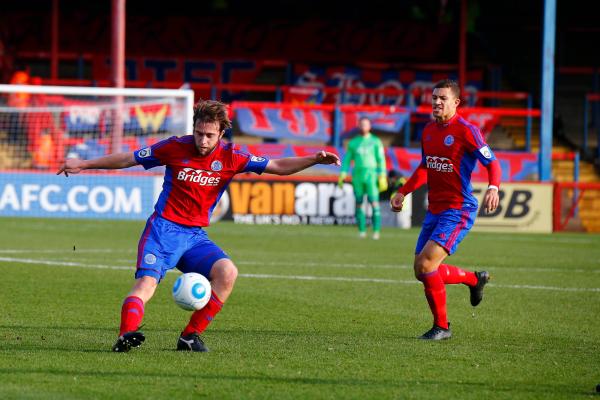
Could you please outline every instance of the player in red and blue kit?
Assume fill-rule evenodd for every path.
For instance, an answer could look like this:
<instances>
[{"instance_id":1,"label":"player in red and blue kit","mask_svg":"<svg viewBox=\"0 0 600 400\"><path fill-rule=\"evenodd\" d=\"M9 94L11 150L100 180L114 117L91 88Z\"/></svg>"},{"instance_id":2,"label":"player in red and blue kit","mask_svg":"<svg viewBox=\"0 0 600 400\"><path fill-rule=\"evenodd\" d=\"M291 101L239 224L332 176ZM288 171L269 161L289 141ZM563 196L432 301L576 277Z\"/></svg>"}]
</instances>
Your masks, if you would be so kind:
<instances>
[{"instance_id":1,"label":"player in red and blue kit","mask_svg":"<svg viewBox=\"0 0 600 400\"><path fill-rule=\"evenodd\" d=\"M443 80L434 86L432 97L432 113L434 120L427 125L422 134L422 161L405 185L399 189L390 202L393 211L400 211L405 196L424 184L428 184L428 196L429 206L415 250L414 270L416 278L423 283L427 300L434 318L433 327L419 338L429 340L449 339L452 335L447 317L445 284L466 284L470 289L470 301L473 306L477 306L483 298L483 288L489 280L488 271L473 272L442 263L447 256L453 254L473 225L479 204L472 193L471 174L477 161L481 162L488 170L489 184L483 200L483 206L488 213L498 208L501 171L499 163L477 128L459 115L456 110L460 102L460 92L458 84L451 80Z\"/></svg>"},{"instance_id":2,"label":"player in red and blue kit","mask_svg":"<svg viewBox=\"0 0 600 400\"><path fill-rule=\"evenodd\" d=\"M144 314L144 308L168 270L176 268L185 273L192 272L200 273L211 281L212 295L206 307L193 313L188 324L181 333L176 349L203 352L209 351L199 336L214 318L230 295L237 277L237 268L228 255L209 239L203 227L209 226L211 214L232 178L239 173L248 172L287 175L295 173L317 164L341 164L338 155L320 150L315 156L268 159L248 154L221 140L225 130L231 127L225 105L216 101L200 101L194 108L194 135L170 138L131 153L117 153L91 160L67 159L57 173L78 173L85 169L118 169L141 165L147 169L161 165L166 166L163 187L154 212L148 219L139 242L134 286L122 304L119 336L112 351L125 352L145 342L145 335L139 330Z\"/></svg>"}]
</instances>

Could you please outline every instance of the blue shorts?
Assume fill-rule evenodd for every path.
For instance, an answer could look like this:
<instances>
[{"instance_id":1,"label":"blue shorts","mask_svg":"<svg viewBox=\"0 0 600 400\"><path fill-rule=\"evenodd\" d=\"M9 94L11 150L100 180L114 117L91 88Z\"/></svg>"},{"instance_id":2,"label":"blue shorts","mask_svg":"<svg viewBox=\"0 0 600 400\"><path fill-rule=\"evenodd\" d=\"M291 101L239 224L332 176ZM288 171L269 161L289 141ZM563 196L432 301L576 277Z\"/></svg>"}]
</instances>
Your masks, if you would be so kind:
<instances>
[{"instance_id":1,"label":"blue shorts","mask_svg":"<svg viewBox=\"0 0 600 400\"><path fill-rule=\"evenodd\" d=\"M191 227L178 224L165 219L153 213L147 222L139 242L135 278L137 279L143 276L151 276L160 282L168 270L176 268L185 273L190 272L200 273L208 279L212 268L215 262L224 258L230 258L220 248L209 239L205 231L199 227Z\"/></svg>"},{"instance_id":2,"label":"blue shorts","mask_svg":"<svg viewBox=\"0 0 600 400\"><path fill-rule=\"evenodd\" d=\"M437 243L445 249L449 255L453 254L456 250L459 244L470 230L474 223L477 212L476 210L472 211L466 210L449 209L438 214L433 214L428 211L423 222L422 229L417 242L415 254L420 254L427 242L431 240Z\"/></svg>"}]
</instances>

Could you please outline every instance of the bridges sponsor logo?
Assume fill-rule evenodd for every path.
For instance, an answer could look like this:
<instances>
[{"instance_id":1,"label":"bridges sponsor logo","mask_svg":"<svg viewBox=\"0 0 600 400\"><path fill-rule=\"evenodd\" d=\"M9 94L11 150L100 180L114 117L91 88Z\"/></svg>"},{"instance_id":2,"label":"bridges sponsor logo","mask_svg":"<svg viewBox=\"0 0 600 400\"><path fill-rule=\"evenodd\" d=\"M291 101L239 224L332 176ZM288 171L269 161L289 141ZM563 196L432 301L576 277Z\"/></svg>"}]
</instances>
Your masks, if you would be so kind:
<instances>
[{"instance_id":1,"label":"bridges sponsor logo","mask_svg":"<svg viewBox=\"0 0 600 400\"><path fill-rule=\"evenodd\" d=\"M454 171L454 167L449 158L433 156L426 156L426 164L427 168L440 172L450 173Z\"/></svg>"},{"instance_id":2,"label":"bridges sponsor logo","mask_svg":"<svg viewBox=\"0 0 600 400\"><path fill-rule=\"evenodd\" d=\"M185 168L177 173L177 179L181 181L197 183L201 186L216 186L220 183L221 179L219 173L211 171L203 170L198 170L191 168Z\"/></svg>"}]
</instances>

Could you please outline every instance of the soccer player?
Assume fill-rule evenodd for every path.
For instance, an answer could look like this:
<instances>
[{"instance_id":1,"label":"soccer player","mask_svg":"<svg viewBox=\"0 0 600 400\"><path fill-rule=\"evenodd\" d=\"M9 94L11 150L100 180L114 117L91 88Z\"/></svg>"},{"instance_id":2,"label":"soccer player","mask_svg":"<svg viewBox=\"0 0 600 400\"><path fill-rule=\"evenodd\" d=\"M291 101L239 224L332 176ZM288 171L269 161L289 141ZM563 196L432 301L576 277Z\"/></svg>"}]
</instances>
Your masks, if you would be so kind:
<instances>
[{"instance_id":1,"label":"soccer player","mask_svg":"<svg viewBox=\"0 0 600 400\"><path fill-rule=\"evenodd\" d=\"M201 101L194 106L194 135L172 137L131 153L117 153L91 160L67 159L56 174L74 174L86 169L120 169L140 164L146 169L162 165L166 165L163 187L154 212L147 221L139 242L134 285L122 304L119 336L112 349L116 352L125 352L144 343L145 336L139 329L144 313L144 308L168 270L176 268L185 273L192 272L200 273L211 281L212 297L205 307L193 313L189 322L180 335L176 349L203 352L209 351L199 335L206 329L231 294L238 272L234 263L218 246L209 239L203 227L208 226L211 213L234 176L239 173L248 172L287 175L295 173L317 164L341 164L336 154L321 151L312 156L275 159L270 160L240 151L234 145L225 143L221 139L226 129L231 127L225 105L216 101Z\"/></svg>"},{"instance_id":2,"label":"soccer player","mask_svg":"<svg viewBox=\"0 0 600 400\"><path fill-rule=\"evenodd\" d=\"M341 188L347 176L351 162L355 161L352 172L352 184L356 202L356 208L355 212L360 238L366 238L366 218L363 206L365 193L373 211L372 219L373 239L379 239L381 227L381 215L379 201L379 192L387 191L386 163L383 145L380 139L371 133L371 121L365 117L361 117L359 121L360 134L349 141L347 150L344 156L341 171L337 185Z\"/></svg>"},{"instance_id":3,"label":"soccer player","mask_svg":"<svg viewBox=\"0 0 600 400\"><path fill-rule=\"evenodd\" d=\"M499 163L478 129L459 115L456 110L460 102L460 90L456 81L444 80L435 85L432 96L432 113L434 121L426 125L422 134L422 161L405 185L400 188L390 201L392 211L401 211L404 197L427 182L429 206L415 250L414 270L416 278L423 283L426 297L434 319L433 327L419 338L429 340L449 339L452 335L447 317L445 284L465 284L470 288L470 303L475 307L482 301L484 285L489 281L488 271L471 272L452 265L442 263L448 255L452 255L473 225L478 207L477 199L472 195L471 174L477 160L485 166L488 172L489 184L483 200L483 206L487 213L498 208L501 171Z\"/></svg>"}]
</instances>

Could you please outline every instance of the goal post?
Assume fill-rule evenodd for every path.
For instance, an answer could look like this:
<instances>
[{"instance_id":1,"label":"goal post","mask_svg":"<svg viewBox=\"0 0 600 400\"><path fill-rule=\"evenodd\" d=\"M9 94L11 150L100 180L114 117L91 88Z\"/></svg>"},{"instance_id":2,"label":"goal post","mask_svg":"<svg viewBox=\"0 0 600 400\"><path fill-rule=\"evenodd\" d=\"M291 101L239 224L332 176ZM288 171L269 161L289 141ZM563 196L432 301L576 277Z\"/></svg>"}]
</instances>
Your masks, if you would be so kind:
<instances>
[{"instance_id":1,"label":"goal post","mask_svg":"<svg viewBox=\"0 0 600 400\"><path fill-rule=\"evenodd\" d=\"M0 85L0 152L5 161L0 163L0 169L41 169L54 167L58 161L66 156L80 145L84 143L101 146L105 153L121 151L124 143L138 142L143 143L172 135L180 135L193 132L192 122L194 94L190 89L148 89L15 85Z\"/></svg>"}]
</instances>

